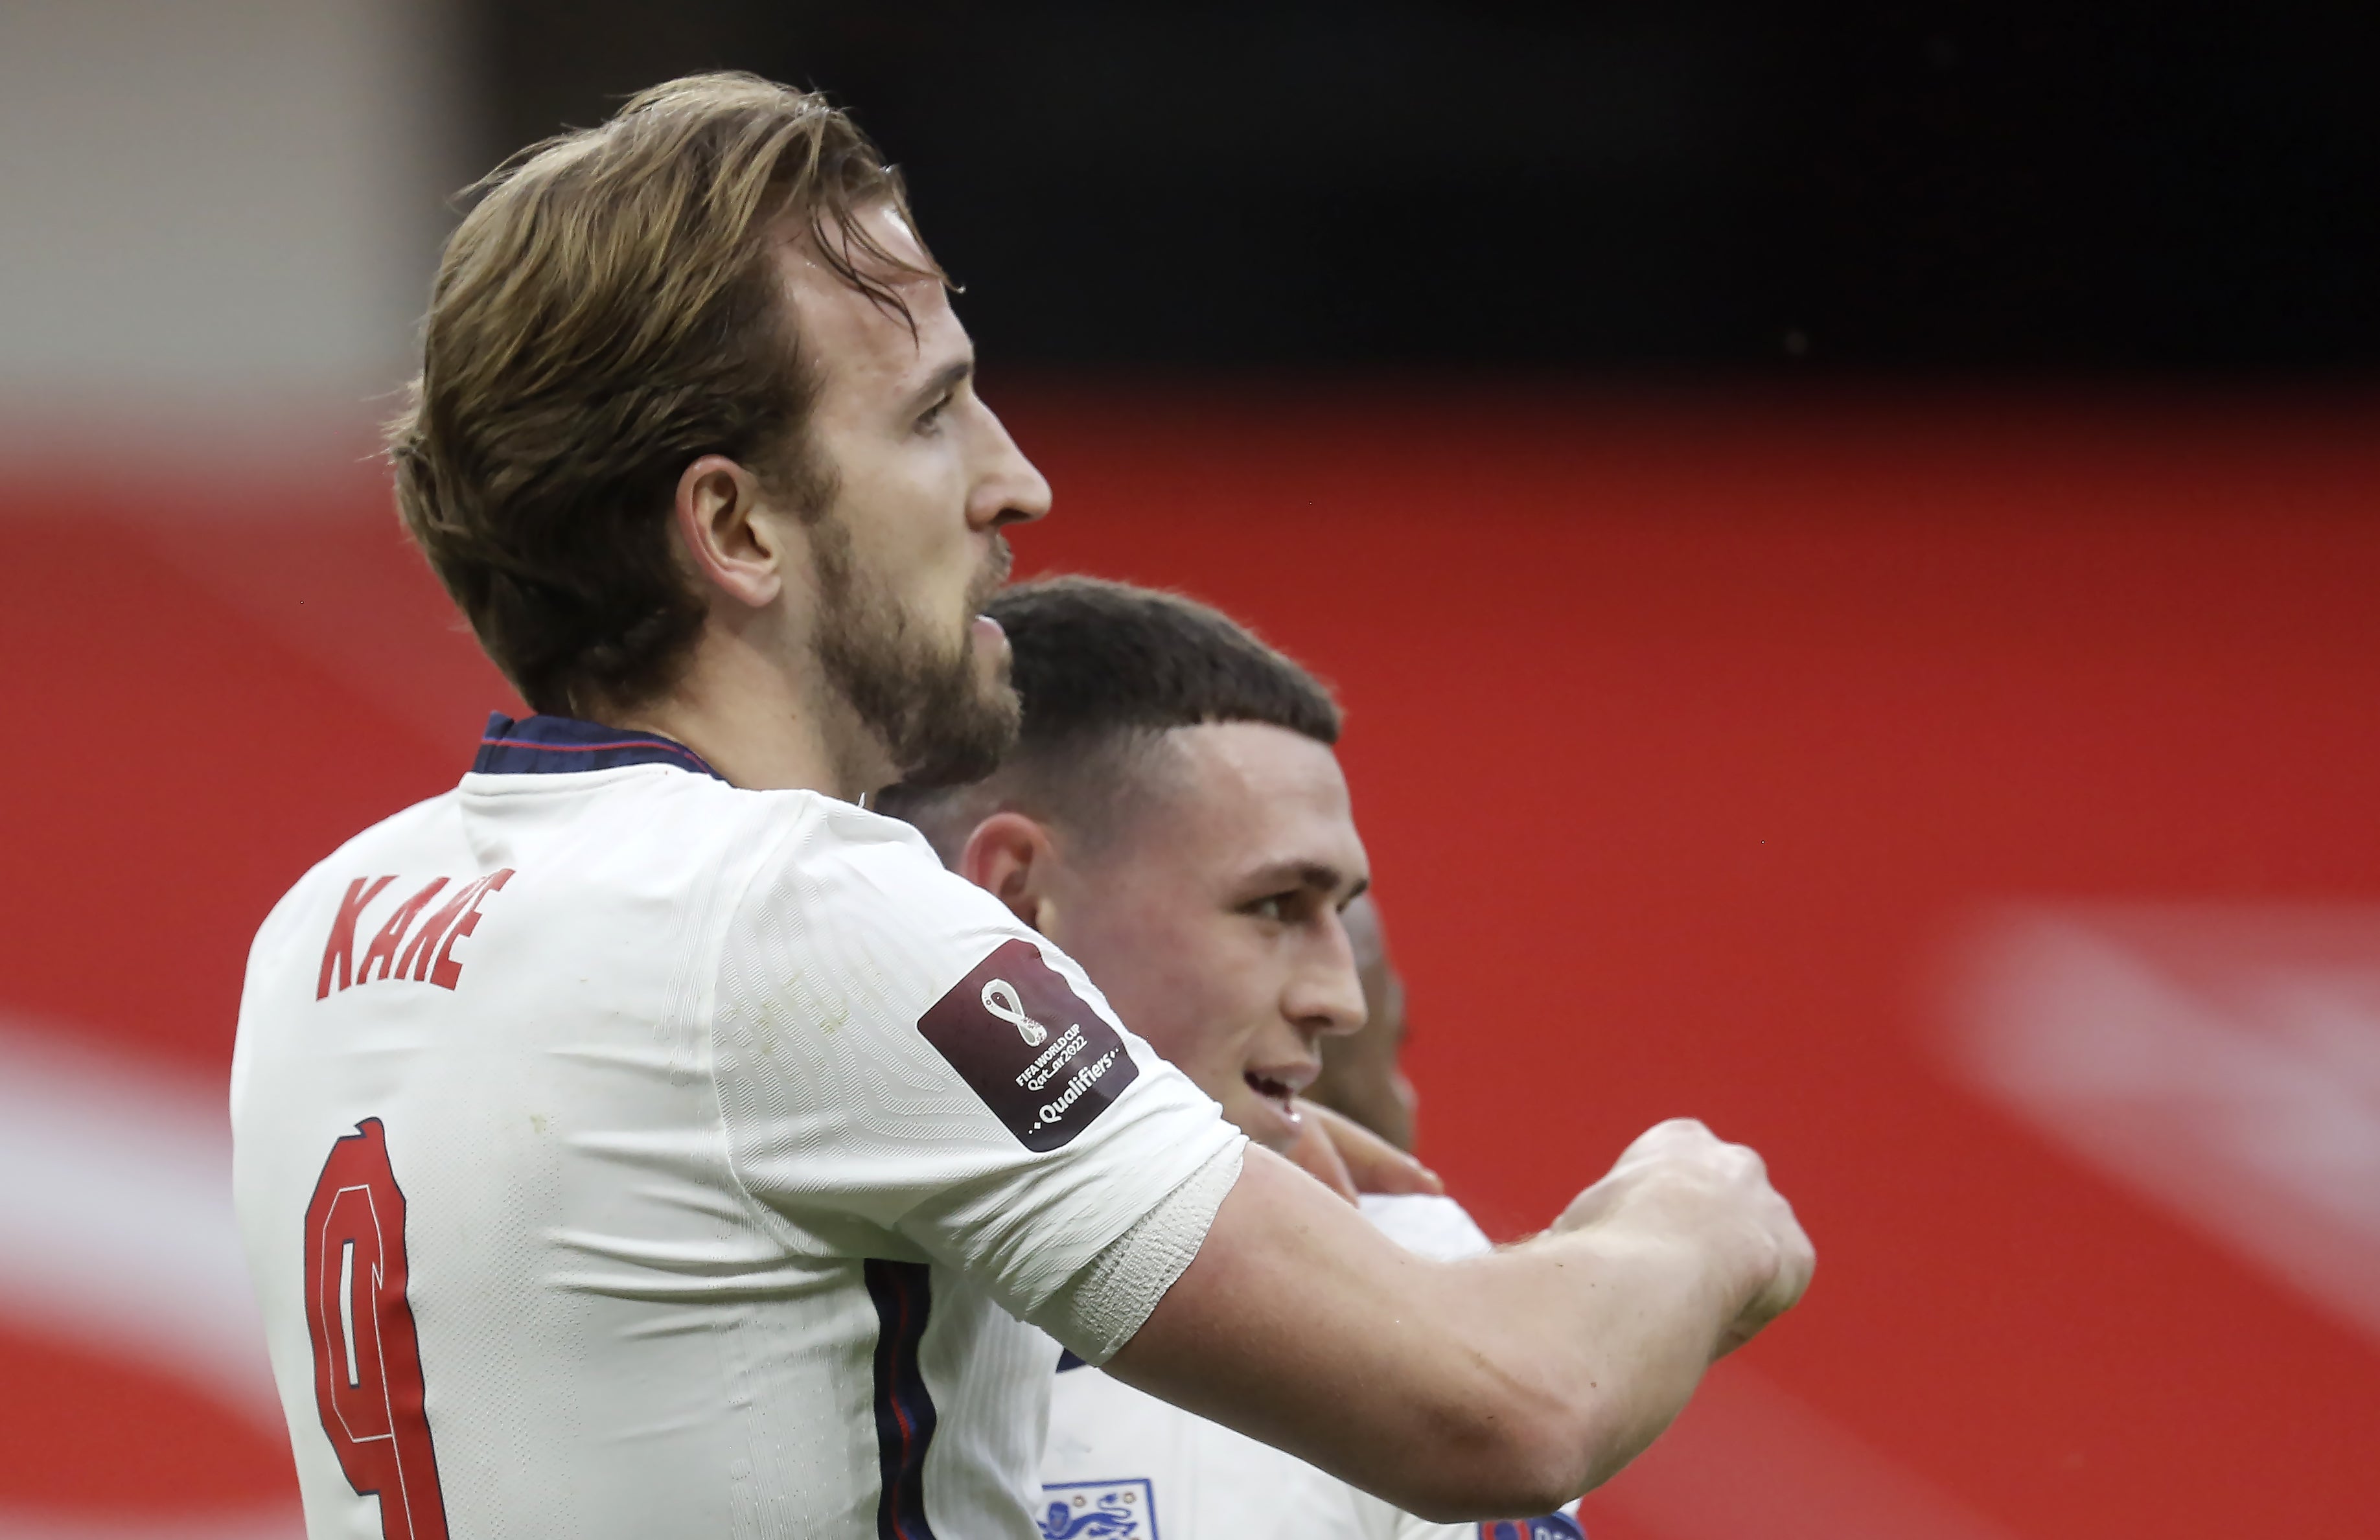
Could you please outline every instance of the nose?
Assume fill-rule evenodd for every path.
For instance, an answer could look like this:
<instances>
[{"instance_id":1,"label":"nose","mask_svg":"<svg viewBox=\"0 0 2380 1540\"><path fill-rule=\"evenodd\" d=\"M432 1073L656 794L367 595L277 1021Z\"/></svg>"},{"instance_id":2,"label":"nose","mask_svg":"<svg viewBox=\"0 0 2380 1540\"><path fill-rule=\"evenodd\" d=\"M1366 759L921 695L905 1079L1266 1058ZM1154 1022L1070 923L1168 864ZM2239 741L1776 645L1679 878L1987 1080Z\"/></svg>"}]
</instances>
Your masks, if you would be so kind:
<instances>
[{"instance_id":1,"label":"nose","mask_svg":"<svg viewBox=\"0 0 2380 1540\"><path fill-rule=\"evenodd\" d=\"M1021 450L995 414L979 404L985 432L985 455L968 502L969 525L981 531L1038 520L1050 513L1051 491L1045 478Z\"/></svg>"},{"instance_id":2,"label":"nose","mask_svg":"<svg viewBox=\"0 0 2380 1540\"><path fill-rule=\"evenodd\" d=\"M1336 912L1328 915L1292 975L1283 997L1283 1012L1307 1039L1345 1034L1359 1030L1366 1021L1367 1010L1351 943Z\"/></svg>"}]
</instances>

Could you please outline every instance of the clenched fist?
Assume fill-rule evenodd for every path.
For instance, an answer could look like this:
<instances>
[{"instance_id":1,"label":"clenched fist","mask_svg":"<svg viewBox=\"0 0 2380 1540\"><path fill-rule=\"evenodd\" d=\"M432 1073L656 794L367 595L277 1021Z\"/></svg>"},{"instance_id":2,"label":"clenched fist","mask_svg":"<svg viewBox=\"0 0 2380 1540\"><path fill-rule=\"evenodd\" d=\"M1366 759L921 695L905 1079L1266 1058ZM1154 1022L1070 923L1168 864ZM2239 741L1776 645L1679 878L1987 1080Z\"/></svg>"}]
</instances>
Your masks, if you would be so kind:
<instances>
[{"instance_id":1,"label":"clenched fist","mask_svg":"<svg viewBox=\"0 0 2380 1540\"><path fill-rule=\"evenodd\" d=\"M1723 1142L1696 1119L1674 1119L1658 1124L1631 1144L1606 1175L1579 1194L1552 1227L1558 1232L1593 1229L1692 1245L1721 1263L1720 1277L1733 1279L1741 1307L1722 1333L1712 1356L1733 1351L1801 1298L1815 1267L1815 1251L1786 1200L1771 1186L1762 1157L1748 1146Z\"/></svg>"}]
</instances>

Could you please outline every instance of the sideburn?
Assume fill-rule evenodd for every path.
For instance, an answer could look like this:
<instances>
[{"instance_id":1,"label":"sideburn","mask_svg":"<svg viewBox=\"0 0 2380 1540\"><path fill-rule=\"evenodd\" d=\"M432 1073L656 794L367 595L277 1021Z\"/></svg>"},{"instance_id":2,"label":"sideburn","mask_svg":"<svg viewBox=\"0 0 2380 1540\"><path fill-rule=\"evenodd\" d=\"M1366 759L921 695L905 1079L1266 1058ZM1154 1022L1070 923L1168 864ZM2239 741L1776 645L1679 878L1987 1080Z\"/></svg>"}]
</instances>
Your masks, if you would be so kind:
<instances>
[{"instance_id":1,"label":"sideburn","mask_svg":"<svg viewBox=\"0 0 2380 1540\"><path fill-rule=\"evenodd\" d=\"M817 655L825 674L859 720L880 737L905 783L925 787L963 783L990 775L1014 742L1021 719L1017 697L1004 683L988 691L978 686L971 647L963 629L947 650L913 630L905 611L881 587L862 576L849 527L827 503L812 522L810 532L820 602Z\"/></svg>"}]
</instances>

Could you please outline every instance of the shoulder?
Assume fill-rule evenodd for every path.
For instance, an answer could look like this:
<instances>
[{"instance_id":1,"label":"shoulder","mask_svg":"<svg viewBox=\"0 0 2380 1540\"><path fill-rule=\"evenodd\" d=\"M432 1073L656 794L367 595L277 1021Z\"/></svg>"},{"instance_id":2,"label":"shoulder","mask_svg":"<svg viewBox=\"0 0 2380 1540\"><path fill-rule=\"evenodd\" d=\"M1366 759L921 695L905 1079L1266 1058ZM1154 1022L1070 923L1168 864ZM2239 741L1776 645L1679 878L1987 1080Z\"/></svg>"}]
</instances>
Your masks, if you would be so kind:
<instances>
[{"instance_id":1,"label":"shoulder","mask_svg":"<svg viewBox=\"0 0 2380 1540\"><path fill-rule=\"evenodd\" d=\"M362 869L408 865L402 857L435 842L440 831L453 826L457 793L452 790L412 805L356 834L311 866L275 903L260 928L257 941L261 946L296 914L308 911L319 893L347 879Z\"/></svg>"},{"instance_id":2,"label":"shoulder","mask_svg":"<svg viewBox=\"0 0 2380 1540\"><path fill-rule=\"evenodd\" d=\"M973 910L987 903L999 907L983 891L946 869L923 836L907 823L835 800L805 794L809 822L782 848L785 874L796 879L832 888L861 901L875 899L937 911L953 908Z\"/></svg>"},{"instance_id":3,"label":"shoulder","mask_svg":"<svg viewBox=\"0 0 2380 1540\"><path fill-rule=\"evenodd\" d=\"M946 869L921 835L908 825L831 799L800 794L768 822L763 842L735 903L738 924L814 930L820 942L874 948L983 951L986 944L1026 933L1007 909L989 893Z\"/></svg>"},{"instance_id":4,"label":"shoulder","mask_svg":"<svg viewBox=\"0 0 2380 1540\"><path fill-rule=\"evenodd\" d=\"M310 879L330 871L344 870L391 854L404 854L424 843L435 842L455 826L460 788L421 800L360 831L321 860L306 875Z\"/></svg>"},{"instance_id":5,"label":"shoulder","mask_svg":"<svg viewBox=\"0 0 2380 1540\"><path fill-rule=\"evenodd\" d=\"M780 825L730 900L724 982L732 997L781 1003L811 1002L831 1014L845 1008L917 1025L937 1004L953 997L969 1018L982 1014L978 998L997 974L1018 1009L1046 1020L1080 1003L1111 1022L1105 1001L1075 964L987 891L945 869L923 838L908 826L842 803L805 808L805 821Z\"/></svg>"}]
</instances>

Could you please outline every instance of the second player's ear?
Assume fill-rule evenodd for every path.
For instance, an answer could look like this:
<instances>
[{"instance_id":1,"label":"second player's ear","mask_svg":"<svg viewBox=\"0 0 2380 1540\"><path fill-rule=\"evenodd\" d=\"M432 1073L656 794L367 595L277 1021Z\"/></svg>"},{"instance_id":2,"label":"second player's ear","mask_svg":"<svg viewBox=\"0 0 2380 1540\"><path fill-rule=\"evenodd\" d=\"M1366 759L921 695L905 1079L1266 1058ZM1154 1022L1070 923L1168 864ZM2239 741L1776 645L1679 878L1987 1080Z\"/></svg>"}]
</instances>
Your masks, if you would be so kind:
<instances>
[{"instance_id":1,"label":"second player's ear","mask_svg":"<svg viewBox=\"0 0 2380 1540\"><path fill-rule=\"evenodd\" d=\"M1054 871L1055 850L1049 829L1026 814L1003 810L986 819L969 834L956 863L957 874L995 895L1023 924L1048 933L1053 911L1049 881Z\"/></svg>"}]
</instances>

